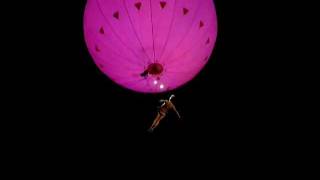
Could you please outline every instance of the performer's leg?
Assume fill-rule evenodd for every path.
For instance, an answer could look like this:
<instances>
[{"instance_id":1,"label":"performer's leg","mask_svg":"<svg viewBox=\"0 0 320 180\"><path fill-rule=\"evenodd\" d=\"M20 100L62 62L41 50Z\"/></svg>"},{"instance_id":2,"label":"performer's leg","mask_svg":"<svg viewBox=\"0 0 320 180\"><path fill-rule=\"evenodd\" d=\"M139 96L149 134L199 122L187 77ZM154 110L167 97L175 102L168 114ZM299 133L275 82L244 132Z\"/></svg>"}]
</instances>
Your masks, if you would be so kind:
<instances>
[{"instance_id":1,"label":"performer's leg","mask_svg":"<svg viewBox=\"0 0 320 180\"><path fill-rule=\"evenodd\" d=\"M161 116L159 112L156 117L153 122L153 123L151 127L154 127L155 125L159 120Z\"/></svg>"},{"instance_id":2,"label":"performer's leg","mask_svg":"<svg viewBox=\"0 0 320 180\"><path fill-rule=\"evenodd\" d=\"M159 114L161 113L158 113L154 121L153 122L153 123L149 129L149 131L153 131L153 130L156 126L155 127L156 124L159 120L161 115Z\"/></svg>"},{"instance_id":3,"label":"performer's leg","mask_svg":"<svg viewBox=\"0 0 320 180\"><path fill-rule=\"evenodd\" d=\"M165 115L158 113L157 116L153 122L153 123L149 129L150 132L151 130L151 133L154 129L155 128L159 125L160 121L165 117Z\"/></svg>"},{"instance_id":4,"label":"performer's leg","mask_svg":"<svg viewBox=\"0 0 320 180\"><path fill-rule=\"evenodd\" d=\"M154 128L158 126L160 122L165 116L166 115L160 115L160 116L156 122L154 126Z\"/></svg>"}]
</instances>

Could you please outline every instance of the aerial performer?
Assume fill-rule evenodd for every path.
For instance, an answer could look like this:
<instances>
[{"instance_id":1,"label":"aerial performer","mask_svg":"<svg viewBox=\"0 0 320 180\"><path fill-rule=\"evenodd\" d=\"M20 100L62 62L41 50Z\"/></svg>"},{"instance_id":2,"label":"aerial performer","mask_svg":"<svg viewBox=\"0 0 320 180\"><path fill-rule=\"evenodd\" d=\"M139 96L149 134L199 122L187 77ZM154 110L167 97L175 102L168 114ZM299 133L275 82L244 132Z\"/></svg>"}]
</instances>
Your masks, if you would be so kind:
<instances>
[{"instance_id":1,"label":"aerial performer","mask_svg":"<svg viewBox=\"0 0 320 180\"><path fill-rule=\"evenodd\" d=\"M151 132L153 132L155 128L159 125L160 121L166 116L169 110L174 110L180 120L181 118L181 117L179 113L176 109L174 105L171 101L172 98L176 96L172 94L168 100L160 100L160 103L162 103L161 107L160 107L157 115L148 131Z\"/></svg>"},{"instance_id":2,"label":"aerial performer","mask_svg":"<svg viewBox=\"0 0 320 180\"><path fill-rule=\"evenodd\" d=\"M122 87L138 93L153 94L171 92L183 86L195 78L208 63L212 59L212 55L216 42L218 31L218 24L216 10L213 0L101 0L87 0L83 20L84 38L89 52L93 61L101 72L107 76L110 80ZM170 110L175 111L180 119L179 114L171 100L175 96L173 95L167 100L161 100L162 104L152 125L149 130L151 132L155 129Z\"/></svg>"}]
</instances>

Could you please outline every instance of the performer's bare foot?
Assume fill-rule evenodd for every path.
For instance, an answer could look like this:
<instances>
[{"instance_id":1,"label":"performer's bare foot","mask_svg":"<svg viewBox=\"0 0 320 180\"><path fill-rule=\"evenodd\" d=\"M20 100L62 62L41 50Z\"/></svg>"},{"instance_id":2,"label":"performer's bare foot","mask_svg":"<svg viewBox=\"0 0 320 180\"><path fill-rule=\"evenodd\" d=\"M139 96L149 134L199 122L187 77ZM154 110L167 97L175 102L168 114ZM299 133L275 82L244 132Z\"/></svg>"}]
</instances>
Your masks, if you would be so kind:
<instances>
[{"instance_id":1,"label":"performer's bare foot","mask_svg":"<svg viewBox=\"0 0 320 180\"><path fill-rule=\"evenodd\" d=\"M152 133L154 130L154 128L149 128L148 131L150 133Z\"/></svg>"}]
</instances>

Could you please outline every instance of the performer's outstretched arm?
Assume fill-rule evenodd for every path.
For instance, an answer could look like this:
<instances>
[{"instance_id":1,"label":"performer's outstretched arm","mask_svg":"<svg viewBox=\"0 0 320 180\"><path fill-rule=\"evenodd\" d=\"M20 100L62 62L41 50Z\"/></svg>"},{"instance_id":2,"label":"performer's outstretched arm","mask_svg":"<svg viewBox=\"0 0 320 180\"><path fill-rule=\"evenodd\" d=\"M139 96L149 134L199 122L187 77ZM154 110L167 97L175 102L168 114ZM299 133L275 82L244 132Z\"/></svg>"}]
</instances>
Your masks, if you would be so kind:
<instances>
[{"instance_id":1,"label":"performer's outstretched arm","mask_svg":"<svg viewBox=\"0 0 320 180\"><path fill-rule=\"evenodd\" d=\"M176 113L179 119L181 119L181 117L179 113L176 109L174 105L173 104L172 108Z\"/></svg>"},{"instance_id":2,"label":"performer's outstretched arm","mask_svg":"<svg viewBox=\"0 0 320 180\"><path fill-rule=\"evenodd\" d=\"M171 95L169 98L169 100L170 102L172 98L176 96L175 95Z\"/></svg>"}]
</instances>

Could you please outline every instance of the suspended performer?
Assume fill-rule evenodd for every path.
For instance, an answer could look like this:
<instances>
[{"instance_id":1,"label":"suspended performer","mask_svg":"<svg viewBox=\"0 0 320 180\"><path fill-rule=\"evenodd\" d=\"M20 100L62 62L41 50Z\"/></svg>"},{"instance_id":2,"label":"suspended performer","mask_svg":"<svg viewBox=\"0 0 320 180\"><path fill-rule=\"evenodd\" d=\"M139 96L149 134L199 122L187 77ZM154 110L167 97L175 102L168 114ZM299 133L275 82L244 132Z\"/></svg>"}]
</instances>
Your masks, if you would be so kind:
<instances>
[{"instance_id":1,"label":"suspended performer","mask_svg":"<svg viewBox=\"0 0 320 180\"><path fill-rule=\"evenodd\" d=\"M176 109L174 105L171 101L172 98L176 96L172 95L171 95L169 99L170 100L160 100L160 104L161 103L163 104L161 105L157 115L151 126L148 131L150 132L154 132L153 131L159 124L161 120L165 117L169 110L174 110L177 115L179 119L181 118L180 115Z\"/></svg>"}]
</instances>

